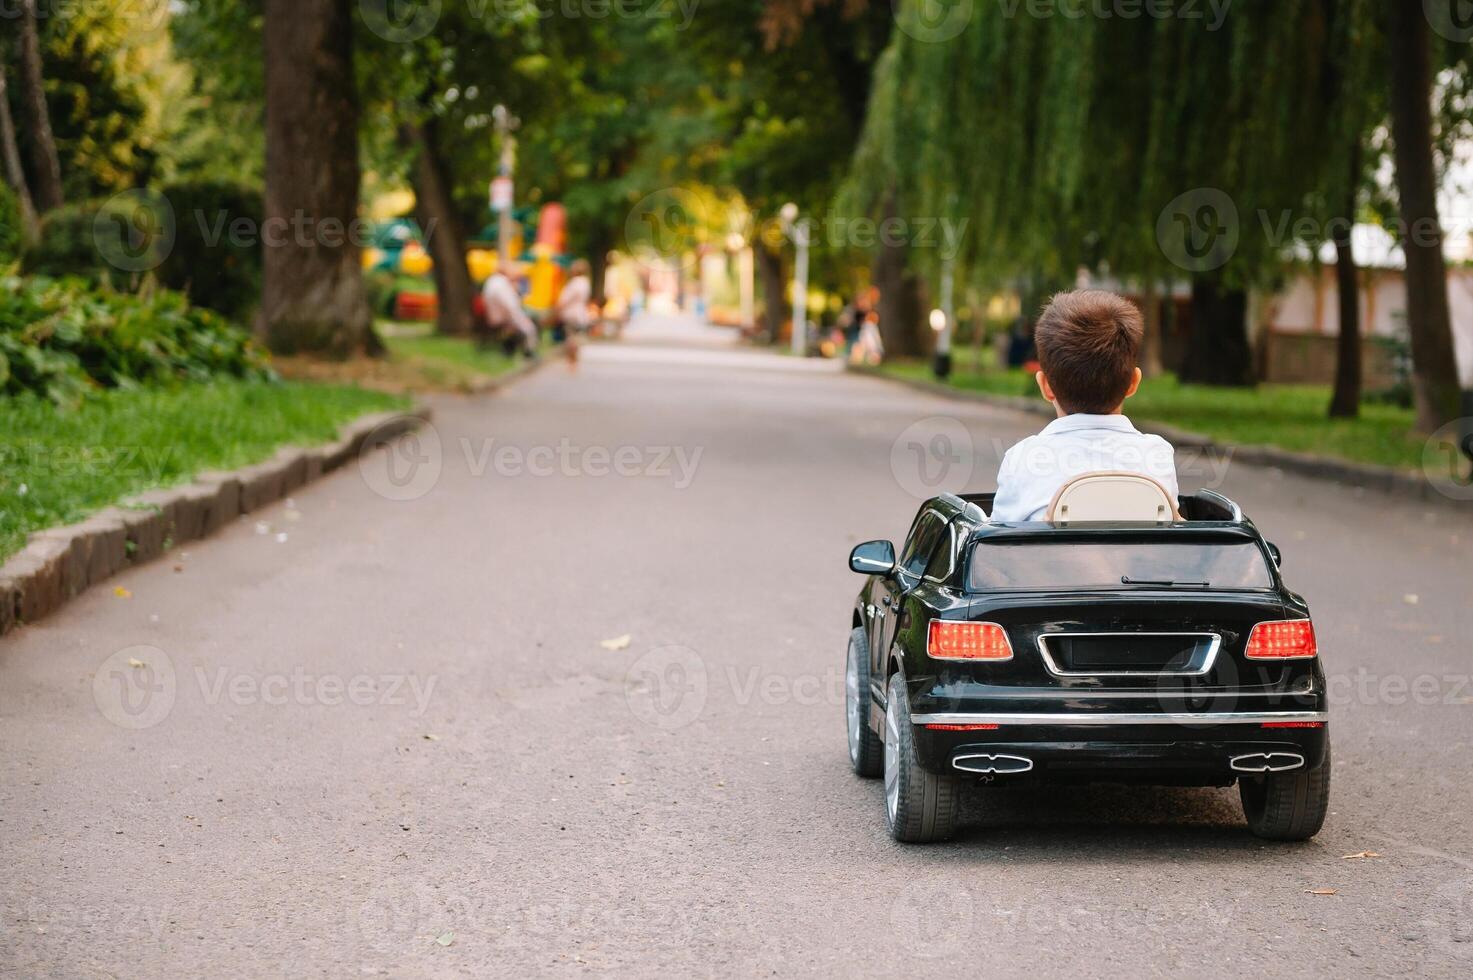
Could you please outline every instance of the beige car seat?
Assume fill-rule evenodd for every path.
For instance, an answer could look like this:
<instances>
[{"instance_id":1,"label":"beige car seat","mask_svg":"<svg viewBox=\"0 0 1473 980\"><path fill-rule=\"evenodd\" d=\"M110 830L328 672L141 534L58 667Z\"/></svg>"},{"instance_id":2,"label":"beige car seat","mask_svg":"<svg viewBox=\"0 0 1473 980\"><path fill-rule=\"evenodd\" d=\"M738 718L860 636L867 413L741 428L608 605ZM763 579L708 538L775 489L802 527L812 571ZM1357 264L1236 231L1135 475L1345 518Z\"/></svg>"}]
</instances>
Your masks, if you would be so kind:
<instances>
[{"instance_id":1,"label":"beige car seat","mask_svg":"<svg viewBox=\"0 0 1473 980\"><path fill-rule=\"evenodd\" d=\"M1063 524L1075 522L1136 522L1169 523L1182 518L1168 491L1156 480L1141 474L1116 471L1106 471L1086 474L1073 478L1056 492L1045 515L1048 521Z\"/></svg>"}]
</instances>

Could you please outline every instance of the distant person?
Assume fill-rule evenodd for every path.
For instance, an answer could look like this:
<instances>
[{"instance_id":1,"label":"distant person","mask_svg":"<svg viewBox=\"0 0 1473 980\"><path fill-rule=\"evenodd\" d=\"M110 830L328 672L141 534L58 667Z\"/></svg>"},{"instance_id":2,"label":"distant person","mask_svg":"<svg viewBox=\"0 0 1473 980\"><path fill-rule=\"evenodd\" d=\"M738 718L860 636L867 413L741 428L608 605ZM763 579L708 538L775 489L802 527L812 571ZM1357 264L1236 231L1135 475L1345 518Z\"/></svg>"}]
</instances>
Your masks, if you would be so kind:
<instances>
[{"instance_id":1,"label":"distant person","mask_svg":"<svg viewBox=\"0 0 1473 980\"><path fill-rule=\"evenodd\" d=\"M582 336L588 332L592 318L592 292L589 262L578 258L570 266L570 277L561 290L554 306L553 314L555 322L564 330L564 349L569 369L576 370L579 346Z\"/></svg>"},{"instance_id":2,"label":"distant person","mask_svg":"<svg viewBox=\"0 0 1473 980\"><path fill-rule=\"evenodd\" d=\"M508 353L513 353L520 347L531 358L537 357L538 337L537 327L524 311L518 291L507 275L498 269L483 283L482 294L487 322L494 331L503 335L503 344Z\"/></svg>"},{"instance_id":3,"label":"distant person","mask_svg":"<svg viewBox=\"0 0 1473 980\"><path fill-rule=\"evenodd\" d=\"M1158 481L1174 501L1179 494L1172 446L1162 437L1140 433L1122 413L1124 401L1136 392L1143 377L1137 364L1144 330L1140 311L1130 302L1110 292L1089 290L1060 293L1053 298L1038 320L1035 332L1040 368L1035 377L1044 398L1053 403L1058 417L1037 434L1015 444L1003 457L991 519L998 522L1042 521L1057 491L1075 477L1092 472L1122 471L1144 475Z\"/></svg>"}]
</instances>

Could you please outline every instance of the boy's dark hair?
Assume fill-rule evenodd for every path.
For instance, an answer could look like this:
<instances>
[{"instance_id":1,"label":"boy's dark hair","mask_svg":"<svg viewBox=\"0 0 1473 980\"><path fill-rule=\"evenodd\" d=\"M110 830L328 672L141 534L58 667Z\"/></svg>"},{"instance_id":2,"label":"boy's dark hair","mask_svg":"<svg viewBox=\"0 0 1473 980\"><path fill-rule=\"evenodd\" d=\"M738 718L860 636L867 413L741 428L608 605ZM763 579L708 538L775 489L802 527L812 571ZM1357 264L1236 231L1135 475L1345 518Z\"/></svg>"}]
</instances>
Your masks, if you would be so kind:
<instances>
[{"instance_id":1,"label":"boy's dark hair","mask_svg":"<svg viewBox=\"0 0 1473 980\"><path fill-rule=\"evenodd\" d=\"M1137 362L1143 335L1143 320L1138 307L1120 296L1101 290L1081 290L1055 294L1039 318L1035 333L1040 365L1059 403L1067 413L1106 414L1115 410L1126 398Z\"/></svg>"}]
</instances>

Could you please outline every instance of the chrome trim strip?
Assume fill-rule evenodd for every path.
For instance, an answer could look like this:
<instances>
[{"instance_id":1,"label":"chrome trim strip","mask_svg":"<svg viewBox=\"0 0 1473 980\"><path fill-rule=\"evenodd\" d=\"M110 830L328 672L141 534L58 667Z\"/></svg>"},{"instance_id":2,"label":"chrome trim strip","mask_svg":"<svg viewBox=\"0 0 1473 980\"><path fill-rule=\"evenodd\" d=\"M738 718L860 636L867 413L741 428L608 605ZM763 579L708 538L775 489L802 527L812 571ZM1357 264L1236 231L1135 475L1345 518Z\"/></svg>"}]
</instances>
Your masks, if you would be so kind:
<instances>
[{"instance_id":1,"label":"chrome trim strip","mask_svg":"<svg viewBox=\"0 0 1473 980\"><path fill-rule=\"evenodd\" d=\"M1275 722L1328 722L1328 712L1296 711L1279 712L1257 711L1251 712L1070 713L1022 713L952 712L913 714L911 720L914 725L939 724L981 724L1071 726L1150 725L1251 724Z\"/></svg>"},{"instance_id":2,"label":"chrome trim strip","mask_svg":"<svg viewBox=\"0 0 1473 980\"><path fill-rule=\"evenodd\" d=\"M1222 638L1220 634L1203 632L1178 632L1174 631L1152 632L1117 631L1113 632L1064 632L1042 633L1036 639L1036 646L1049 672L1058 677L1133 677L1150 678L1203 676L1210 672L1221 648ZM1200 668L1193 670L1167 671L1065 671L1059 668L1046 647L1045 640L1054 637L1117 637L1162 636L1210 638L1210 646Z\"/></svg>"}]
</instances>

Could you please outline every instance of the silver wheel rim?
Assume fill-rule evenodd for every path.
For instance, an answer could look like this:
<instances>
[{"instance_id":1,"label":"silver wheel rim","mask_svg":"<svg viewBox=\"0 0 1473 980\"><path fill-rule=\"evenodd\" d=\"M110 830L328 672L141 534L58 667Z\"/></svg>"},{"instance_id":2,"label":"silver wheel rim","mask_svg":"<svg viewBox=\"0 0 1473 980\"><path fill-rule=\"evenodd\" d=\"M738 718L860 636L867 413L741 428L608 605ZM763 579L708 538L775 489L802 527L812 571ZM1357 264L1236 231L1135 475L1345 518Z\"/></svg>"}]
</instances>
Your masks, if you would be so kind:
<instances>
[{"instance_id":1,"label":"silver wheel rim","mask_svg":"<svg viewBox=\"0 0 1473 980\"><path fill-rule=\"evenodd\" d=\"M859 756L862 723L860 706L859 691L858 663L852 643L848 655L845 684L848 743L851 762L857 764Z\"/></svg>"},{"instance_id":2,"label":"silver wheel rim","mask_svg":"<svg viewBox=\"0 0 1473 980\"><path fill-rule=\"evenodd\" d=\"M896 703L898 692L892 687L886 708L884 750L884 779L887 813L891 826L895 824L898 808L899 784L899 723Z\"/></svg>"}]
</instances>

